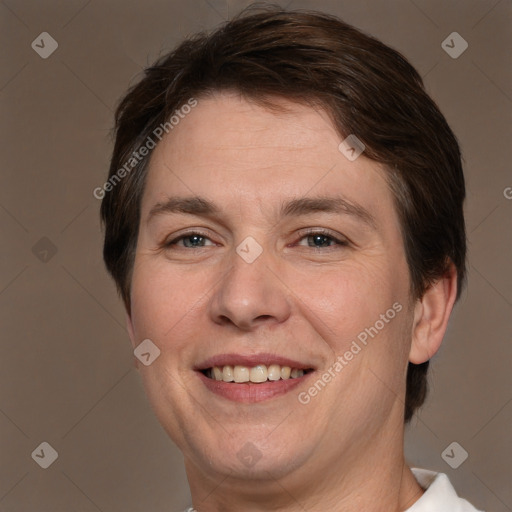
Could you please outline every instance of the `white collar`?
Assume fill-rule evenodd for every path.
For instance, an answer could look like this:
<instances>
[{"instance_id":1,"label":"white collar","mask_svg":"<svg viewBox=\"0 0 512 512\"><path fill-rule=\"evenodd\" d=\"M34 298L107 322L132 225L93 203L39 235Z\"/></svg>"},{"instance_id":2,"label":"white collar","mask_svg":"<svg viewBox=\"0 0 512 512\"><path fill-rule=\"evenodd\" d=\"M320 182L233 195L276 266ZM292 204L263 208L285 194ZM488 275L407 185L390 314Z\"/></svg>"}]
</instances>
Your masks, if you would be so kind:
<instances>
[{"instance_id":1,"label":"white collar","mask_svg":"<svg viewBox=\"0 0 512 512\"><path fill-rule=\"evenodd\" d=\"M480 512L465 500L459 497L450 482L446 474L440 473L418 468L410 468L419 485L426 490L420 499L404 512Z\"/></svg>"}]
</instances>

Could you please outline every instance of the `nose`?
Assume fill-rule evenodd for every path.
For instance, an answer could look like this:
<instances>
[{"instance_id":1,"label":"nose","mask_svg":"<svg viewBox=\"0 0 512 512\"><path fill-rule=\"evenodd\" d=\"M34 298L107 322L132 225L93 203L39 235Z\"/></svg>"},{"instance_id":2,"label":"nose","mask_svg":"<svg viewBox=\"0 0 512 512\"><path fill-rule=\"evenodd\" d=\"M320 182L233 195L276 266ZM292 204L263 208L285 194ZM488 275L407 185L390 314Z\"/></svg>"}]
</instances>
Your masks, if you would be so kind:
<instances>
[{"instance_id":1,"label":"nose","mask_svg":"<svg viewBox=\"0 0 512 512\"><path fill-rule=\"evenodd\" d=\"M285 286L278 276L278 272L273 269L272 258L263 252L254 262L249 263L234 252L232 258L231 267L224 275L213 295L210 304L210 314L213 321L218 324L235 326L241 330L250 331L261 325L269 326L283 322L290 316L291 307Z\"/></svg>"}]
</instances>

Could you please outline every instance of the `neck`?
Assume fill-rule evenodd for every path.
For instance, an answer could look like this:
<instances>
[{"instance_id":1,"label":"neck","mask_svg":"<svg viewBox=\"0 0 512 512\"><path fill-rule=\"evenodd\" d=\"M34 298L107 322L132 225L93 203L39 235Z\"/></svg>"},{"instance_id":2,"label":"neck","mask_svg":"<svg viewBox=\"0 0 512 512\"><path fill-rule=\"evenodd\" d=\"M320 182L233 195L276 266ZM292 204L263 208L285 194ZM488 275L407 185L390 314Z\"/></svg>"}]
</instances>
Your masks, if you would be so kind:
<instances>
[{"instance_id":1,"label":"neck","mask_svg":"<svg viewBox=\"0 0 512 512\"><path fill-rule=\"evenodd\" d=\"M279 479L271 482L252 484L253 490L232 483L229 477L220 482L210 481L208 487L191 485L193 501L196 512L221 512L242 510L249 512L302 512L306 510L312 510L336 512L359 512L363 510L367 512L380 512L384 510L391 512L402 512L407 510L420 498L424 491L418 484L408 466L404 463L401 470L398 474L398 478L381 478L379 486L372 482L353 489L341 496L341 492L331 493L316 492L308 496L296 490L288 491ZM382 468L383 473L388 473L387 469ZM384 488L385 484L390 487Z\"/></svg>"}]
</instances>

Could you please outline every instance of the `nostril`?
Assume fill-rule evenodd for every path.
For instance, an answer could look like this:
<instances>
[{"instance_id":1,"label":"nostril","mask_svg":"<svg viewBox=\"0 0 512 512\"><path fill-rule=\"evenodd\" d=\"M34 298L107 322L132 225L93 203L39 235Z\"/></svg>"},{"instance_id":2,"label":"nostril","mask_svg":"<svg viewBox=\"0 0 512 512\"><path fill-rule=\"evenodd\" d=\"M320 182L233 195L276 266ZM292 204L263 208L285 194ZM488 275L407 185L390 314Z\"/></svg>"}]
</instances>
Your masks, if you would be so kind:
<instances>
[{"instance_id":1,"label":"nostril","mask_svg":"<svg viewBox=\"0 0 512 512\"><path fill-rule=\"evenodd\" d=\"M261 315L257 317L256 316L256 320L265 320L270 319L273 317L270 315Z\"/></svg>"}]
</instances>

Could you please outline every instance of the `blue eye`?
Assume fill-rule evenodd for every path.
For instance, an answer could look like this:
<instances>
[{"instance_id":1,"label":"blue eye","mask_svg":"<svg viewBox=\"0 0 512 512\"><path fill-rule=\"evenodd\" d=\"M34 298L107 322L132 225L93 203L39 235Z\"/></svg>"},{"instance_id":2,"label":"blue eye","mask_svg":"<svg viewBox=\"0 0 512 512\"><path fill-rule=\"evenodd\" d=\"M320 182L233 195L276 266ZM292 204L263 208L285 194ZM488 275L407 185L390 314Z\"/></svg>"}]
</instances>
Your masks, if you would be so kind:
<instances>
[{"instance_id":1,"label":"blue eye","mask_svg":"<svg viewBox=\"0 0 512 512\"><path fill-rule=\"evenodd\" d=\"M311 235L308 235L302 238L308 240L308 246L318 248L327 247L333 245L329 242L334 242L335 245L337 242L333 237L321 234L315 234Z\"/></svg>"},{"instance_id":2,"label":"blue eye","mask_svg":"<svg viewBox=\"0 0 512 512\"><path fill-rule=\"evenodd\" d=\"M346 246L348 245L347 241L339 239L324 231L311 231L301 237L296 245L301 246L305 246L318 249L330 248L334 246ZM180 247L188 249L201 248L208 246L215 246L216 244L210 240L210 238L204 234L199 232L190 232L181 235L178 237L170 241L163 244L164 248ZM300 242L305 240L306 244Z\"/></svg>"},{"instance_id":3,"label":"blue eye","mask_svg":"<svg viewBox=\"0 0 512 512\"><path fill-rule=\"evenodd\" d=\"M192 232L182 235L177 238L165 243L165 247L169 247L178 245L178 242L183 241L183 246L186 248L196 248L205 247L205 243L209 238L200 233L196 232ZM216 245L212 243L208 245Z\"/></svg>"}]
</instances>

